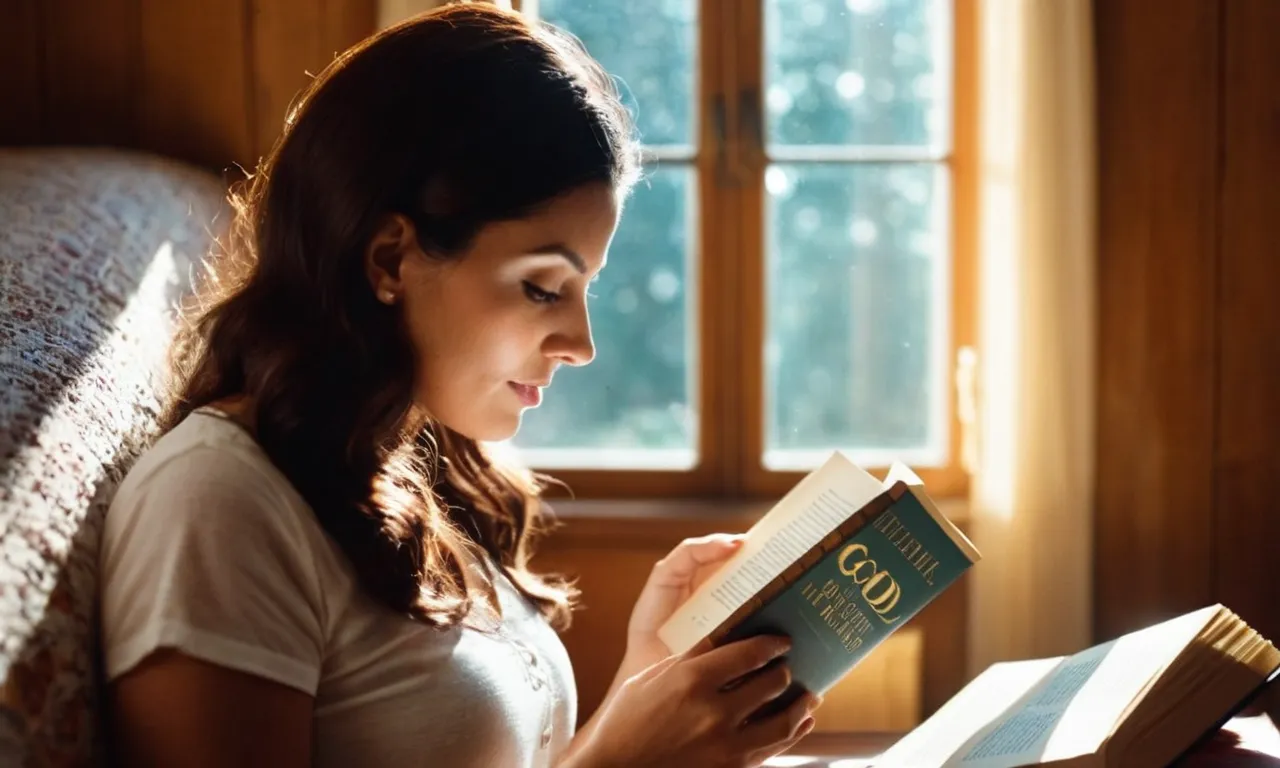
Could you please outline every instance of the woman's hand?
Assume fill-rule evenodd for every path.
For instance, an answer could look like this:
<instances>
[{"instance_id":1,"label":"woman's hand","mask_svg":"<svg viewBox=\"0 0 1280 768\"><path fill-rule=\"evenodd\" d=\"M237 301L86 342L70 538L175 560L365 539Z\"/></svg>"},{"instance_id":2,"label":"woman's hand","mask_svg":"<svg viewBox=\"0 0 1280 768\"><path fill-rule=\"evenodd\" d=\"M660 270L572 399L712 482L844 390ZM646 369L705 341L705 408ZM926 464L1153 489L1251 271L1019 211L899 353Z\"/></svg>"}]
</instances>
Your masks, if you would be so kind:
<instances>
[{"instance_id":1,"label":"woman's hand","mask_svg":"<svg viewBox=\"0 0 1280 768\"><path fill-rule=\"evenodd\" d=\"M576 750L568 765L583 768L697 766L709 768L736 768L759 765L770 757L788 749L811 730L815 722L809 713L817 706L818 697L804 695L782 712L746 721L749 716L787 690L792 677L784 662L762 669L787 651L790 643L783 637L757 636L715 648L706 640L685 654L671 656L622 684L614 697L605 703L589 741Z\"/></svg>"},{"instance_id":2,"label":"woman's hand","mask_svg":"<svg viewBox=\"0 0 1280 768\"><path fill-rule=\"evenodd\" d=\"M715 534L684 540L654 566L633 608L628 627L626 652L623 664L623 676L628 677L650 667L668 657L671 652L658 637L658 629L693 592L728 559L739 550L744 539L743 535Z\"/></svg>"}]
</instances>

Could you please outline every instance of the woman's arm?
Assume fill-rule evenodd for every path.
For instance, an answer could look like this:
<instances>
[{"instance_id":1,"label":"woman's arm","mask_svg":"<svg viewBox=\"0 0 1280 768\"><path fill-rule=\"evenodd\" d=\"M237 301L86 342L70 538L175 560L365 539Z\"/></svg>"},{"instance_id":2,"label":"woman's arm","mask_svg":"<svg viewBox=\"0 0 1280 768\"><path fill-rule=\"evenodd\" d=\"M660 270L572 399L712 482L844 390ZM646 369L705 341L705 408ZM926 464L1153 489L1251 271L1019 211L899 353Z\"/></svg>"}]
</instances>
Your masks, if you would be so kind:
<instances>
[{"instance_id":1,"label":"woman's arm","mask_svg":"<svg viewBox=\"0 0 1280 768\"><path fill-rule=\"evenodd\" d=\"M744 538L740 535L717 534L693 539L686 539L655 565L635 604L628 625L627 644L623 660L600 706L575 737L560 764L569 767L581 746L592 738L601 712L605 710L623 683L666 658L670 652L658 636L658 628L690 596L694 590L739 549Z\"/></svg>"},{"instance_id":2,"label":"woman's arm","mask_svg":"<svg viewBox=\"0 0 1280 768\"><path fill-rule=\"evenodd\" d=\"M647 667L625 655L605 696L590 718L575 735L564 755L560 758L559 767L564 768L578 768L577 760L582 746L593 738L603 712L616 695L619 689L627 680L643 671Z\"/></svg>"},{"instance_id":3,"label":"woman's arm","mask_svg":"<svg viewBox=\"0 0 1280 768\"><path fill-rule=\"evenodd\" d=\"M302 691L255 676L207 663L169 649L154 653L111 685L109 691L113 749L119 764L140 767L180 765L196 768L231 766L235 768L301 768L310 764L313 698Z\"/></svg>"}]
</instances>

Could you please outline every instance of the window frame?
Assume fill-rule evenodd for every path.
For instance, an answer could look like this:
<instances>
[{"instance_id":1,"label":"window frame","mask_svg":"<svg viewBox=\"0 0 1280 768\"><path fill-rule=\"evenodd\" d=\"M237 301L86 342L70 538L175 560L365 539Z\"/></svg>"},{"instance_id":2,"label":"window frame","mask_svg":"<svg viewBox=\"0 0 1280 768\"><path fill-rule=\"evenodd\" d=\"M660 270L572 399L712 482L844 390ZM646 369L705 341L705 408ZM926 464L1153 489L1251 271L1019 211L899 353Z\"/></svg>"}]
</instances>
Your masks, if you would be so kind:
<instances>
[{"instance_id":1,"label":"window frame","mask_svg":"<svg viewBox=\"0 0 1280 768\"><path fill-rule=\"evenodd\" d=\"M696 445L698 460L691 470L540 469L566 486L548 488L548 497L590 500L685 498L773 499L782 496L804 476L805 472L769 470L764 465L765 412L763 367L766 173L769 161L765 144L762 93L764 74L763 0L698 0L696 145L683 151L660 147L647 150L648 160L691 163L697 174L695 250L690 254L695 285L697 387L692 405L699 418ZM977 184L977 0L952 0L952 138L950 151L940 162L949 167L951 192L950 335L946 380L949 444L948 466L916 469L935 499L961 499L969 492L969 475L961 463L964 427L959 418L955 388L955 363L962 348L975 346L977 294L976 263L979 190ZM525 0L514 7L536 13L535 2ZM886 467L867 467L880 476Z\"/></svg>"}]
</instances>

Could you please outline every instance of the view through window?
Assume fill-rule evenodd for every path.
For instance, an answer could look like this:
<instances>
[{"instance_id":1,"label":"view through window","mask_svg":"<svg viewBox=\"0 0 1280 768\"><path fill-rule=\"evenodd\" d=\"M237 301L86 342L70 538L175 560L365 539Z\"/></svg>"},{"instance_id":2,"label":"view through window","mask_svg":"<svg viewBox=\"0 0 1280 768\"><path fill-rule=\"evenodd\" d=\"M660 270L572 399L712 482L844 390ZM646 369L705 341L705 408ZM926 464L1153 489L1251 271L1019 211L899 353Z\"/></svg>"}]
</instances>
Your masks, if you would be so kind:
<instances>
[{"instance_id":1,"label":"view through window","mask_svg":"<svg viewBox=\"0 0 1280 768\"><path fill-rule=\"evenodd\" d=\"M950 0L539 0L524 9L573 33L618 81L646 147L645 177L629 200L605 270L592 291L591 316L599 354L590 367L561 370L542 407L528 414L516 444L529 463L557 474L688 473L706 478L697 488L735 494L747 477L809 470L837 448L869 468L900 458L918 468L947 470L954 461L951 361L956 347L957 281L955 153L956 25ZM734 174L718 174L727 152Z\"/></svg>"}]
</instances>

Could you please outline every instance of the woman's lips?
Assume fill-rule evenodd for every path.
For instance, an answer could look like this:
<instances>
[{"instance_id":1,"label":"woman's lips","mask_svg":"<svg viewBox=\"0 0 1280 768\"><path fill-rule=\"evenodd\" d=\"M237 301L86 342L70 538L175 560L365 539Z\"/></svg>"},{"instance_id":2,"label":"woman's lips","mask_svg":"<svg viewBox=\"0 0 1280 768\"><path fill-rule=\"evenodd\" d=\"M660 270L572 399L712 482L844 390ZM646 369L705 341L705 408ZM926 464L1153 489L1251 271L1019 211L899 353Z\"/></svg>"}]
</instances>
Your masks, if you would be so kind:
<instances>
[{"instance_id":1,"label":"woman's lips","mask_svg":"<svg viewBox=\"0 0 1280 768\"><path fill-rule=\"evenodd\" d=\"M537 386L513 382L509 382L509 386L512 388L523 405L527 407L535 407L539 405L541 400L541 389Z\"/></svg>"}]
</instances>

